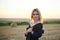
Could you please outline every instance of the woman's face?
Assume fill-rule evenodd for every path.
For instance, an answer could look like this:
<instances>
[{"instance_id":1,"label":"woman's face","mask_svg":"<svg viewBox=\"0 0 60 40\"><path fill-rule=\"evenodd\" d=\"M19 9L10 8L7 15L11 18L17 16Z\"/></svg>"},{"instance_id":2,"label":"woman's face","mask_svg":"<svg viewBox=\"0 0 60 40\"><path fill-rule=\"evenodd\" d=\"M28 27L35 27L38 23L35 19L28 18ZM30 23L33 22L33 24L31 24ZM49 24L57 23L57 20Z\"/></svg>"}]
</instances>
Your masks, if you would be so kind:
<instances>
[{"instance_id":1,"label":"woman's face","mask_svg":"<svg viewBox=\"0 0 60 40\"><path fill-rule=\"evenodd\" d=\"M33 19L36 20L40 19L39 18L39 15L37 11L34 11L32 15L33 15Z\"/></svg>"}]
</instances>

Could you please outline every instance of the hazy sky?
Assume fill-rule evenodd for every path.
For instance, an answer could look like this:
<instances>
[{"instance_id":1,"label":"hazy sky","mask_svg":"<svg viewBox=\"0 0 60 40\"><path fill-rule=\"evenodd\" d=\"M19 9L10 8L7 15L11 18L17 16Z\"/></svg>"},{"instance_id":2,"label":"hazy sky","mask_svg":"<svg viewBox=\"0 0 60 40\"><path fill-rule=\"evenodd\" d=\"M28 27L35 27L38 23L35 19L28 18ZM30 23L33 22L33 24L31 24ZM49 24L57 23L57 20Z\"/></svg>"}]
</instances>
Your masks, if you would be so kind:
<instances>
[{"instance_id":1,"label":"hazy sky","mask_svg":"<svg viewBox=\"0 0 60 40\"><path fill-rule=\"evenodd\" d=\"M30 18L32 10L35 8L39 8L39 9L41 12L43 18L60 18L60 0L0 0L0 18Z\"/></svg>"}]
</instances>

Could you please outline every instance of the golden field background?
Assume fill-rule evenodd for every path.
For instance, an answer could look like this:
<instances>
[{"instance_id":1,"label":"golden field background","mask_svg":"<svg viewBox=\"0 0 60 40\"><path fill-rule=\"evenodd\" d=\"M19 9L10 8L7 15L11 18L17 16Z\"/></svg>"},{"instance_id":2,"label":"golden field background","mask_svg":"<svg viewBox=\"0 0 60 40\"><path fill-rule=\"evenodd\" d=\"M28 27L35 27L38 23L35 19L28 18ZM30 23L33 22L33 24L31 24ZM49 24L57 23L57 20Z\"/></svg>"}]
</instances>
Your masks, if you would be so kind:
<instances>
[{"instance_id":1,"label":"golden field background","mask_svg":"<svg viewBox=\"0 0 60 40\"><path fill-rule=\"evenodd\" d=\"M26 27L28 27L28 25L23 25L14 27L8 26L4 26L0 27L0 40L25 40L24 32L25 32ZM40 40L60 40L60 24L43 24L44 33L41 38L38 39Z\"/></svg>"}]
</instances>

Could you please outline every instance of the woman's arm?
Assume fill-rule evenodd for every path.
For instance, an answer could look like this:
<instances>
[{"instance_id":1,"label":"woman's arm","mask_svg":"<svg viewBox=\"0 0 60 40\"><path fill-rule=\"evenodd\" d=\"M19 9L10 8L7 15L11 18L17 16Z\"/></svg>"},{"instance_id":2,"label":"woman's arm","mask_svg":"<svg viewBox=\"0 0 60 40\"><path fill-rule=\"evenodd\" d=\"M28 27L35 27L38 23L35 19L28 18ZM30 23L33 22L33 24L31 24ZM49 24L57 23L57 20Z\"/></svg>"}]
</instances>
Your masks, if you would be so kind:
<instances>
[{"instance_id":1,"label":"woman's arm","mask_svg":"<svg viewBox=\"0 0 60 40\"><path fill-rule=\"evenodd\" d=\"M26 35L30 32L32 32L32 27L31 29L30 24L26 29L25 35Z\"/></svg>"}]
</instances>

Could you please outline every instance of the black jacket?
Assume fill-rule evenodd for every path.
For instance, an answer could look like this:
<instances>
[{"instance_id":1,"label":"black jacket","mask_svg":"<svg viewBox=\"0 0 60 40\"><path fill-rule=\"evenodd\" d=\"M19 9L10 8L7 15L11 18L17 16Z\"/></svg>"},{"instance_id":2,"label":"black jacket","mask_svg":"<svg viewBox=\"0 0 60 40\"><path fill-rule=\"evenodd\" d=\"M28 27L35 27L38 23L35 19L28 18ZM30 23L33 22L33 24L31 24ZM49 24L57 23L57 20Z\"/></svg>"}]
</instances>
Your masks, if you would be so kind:
<instances>
[{"instance_id":1,"label":"black jacket","mask_svg":"<svg viewBox=\"0 0 60 40\"><path fill-rule=\"evenodd\" d=\"M33 34L29 33L28 32L28 36L29 34L33 36L33 37L37 37L37 38L41 37L44 32L43 28L43 24L41 23L37 23L39 24L34 25L32 30L33 32ZM26 30L27 30L32 27L29 25Z\"/></svg>"}]
</instances>

